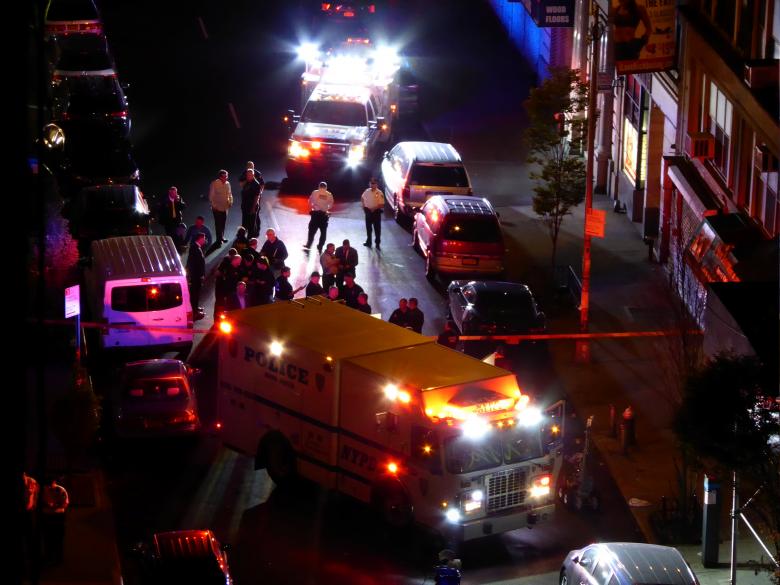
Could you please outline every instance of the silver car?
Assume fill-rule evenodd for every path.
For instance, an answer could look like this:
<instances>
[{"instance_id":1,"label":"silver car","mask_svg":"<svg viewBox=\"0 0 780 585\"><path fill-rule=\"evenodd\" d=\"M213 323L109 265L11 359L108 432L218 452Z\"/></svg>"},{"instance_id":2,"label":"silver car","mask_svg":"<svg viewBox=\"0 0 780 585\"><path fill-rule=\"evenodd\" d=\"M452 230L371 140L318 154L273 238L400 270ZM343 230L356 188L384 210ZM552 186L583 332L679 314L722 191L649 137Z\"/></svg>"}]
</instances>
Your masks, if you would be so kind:
<instances>
[{"instance_id":1,"label":"silver car","mask_svg":"<svg viewBox=\"0 0 780 585\"><path fill-rule=\"evenodd\" d=\"M560 585L699 585L698 580L686 561L678 550L671 547L641 543L596 543L570 552L564 561L560 573Z\"/></svg>"}]
</instances>

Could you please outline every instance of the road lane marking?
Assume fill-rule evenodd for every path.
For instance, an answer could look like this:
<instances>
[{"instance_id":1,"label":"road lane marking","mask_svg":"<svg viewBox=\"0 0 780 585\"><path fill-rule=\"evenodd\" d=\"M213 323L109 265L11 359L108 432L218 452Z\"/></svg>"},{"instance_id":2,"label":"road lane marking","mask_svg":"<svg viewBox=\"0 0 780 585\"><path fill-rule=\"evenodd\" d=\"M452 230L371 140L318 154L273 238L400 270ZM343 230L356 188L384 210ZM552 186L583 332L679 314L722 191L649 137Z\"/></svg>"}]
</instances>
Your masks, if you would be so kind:
<instances>
[{"instance_id":1,"label":"road lane marking","mask_svg":"<svg viewBox=\"0 0 780 585\"><path fill-rule=\"evenodd\" d=\"M228 107L231 115L233 119L235 125L237 129L241 129L241 126L235 109L232 103L228 103Z\"/></svg>"},{"instance_id":2,"label":"road lane marking","mask_svg":"<svg viewBox=\"0 0 780 585\"><path fill-rule=\"evenodd\" d=\"M200 16L197 17L197 18L204 40L208 40L208 36L204 22Z\"/></svg>"}]
</instances>

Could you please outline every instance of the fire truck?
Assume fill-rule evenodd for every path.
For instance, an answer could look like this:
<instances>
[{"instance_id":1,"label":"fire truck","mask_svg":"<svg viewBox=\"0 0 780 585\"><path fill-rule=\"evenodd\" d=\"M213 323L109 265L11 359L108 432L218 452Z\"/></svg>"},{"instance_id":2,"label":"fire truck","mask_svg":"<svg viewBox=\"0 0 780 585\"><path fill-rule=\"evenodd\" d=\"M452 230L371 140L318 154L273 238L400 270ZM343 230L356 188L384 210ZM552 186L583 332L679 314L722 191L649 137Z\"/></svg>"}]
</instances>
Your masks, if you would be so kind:
<instances>
[{"instance_id":1,"label":"fire truck","mask_svg":"<svg viewBox=\"0 0 780 585\"><path fill-rule=\"evenodd\" d=\"M256 468L264 468L280 488L300 476L368 503L392 526L421 525L456 543L550 521L555 511L554 486L561 466L560 445L563 417L559 405L543 412L521 391L513 374L438 344L434 340L318 296L230 312L220 326L218 389L218 414L223 444L254 459Z\"/></svg>"}]
</instances>

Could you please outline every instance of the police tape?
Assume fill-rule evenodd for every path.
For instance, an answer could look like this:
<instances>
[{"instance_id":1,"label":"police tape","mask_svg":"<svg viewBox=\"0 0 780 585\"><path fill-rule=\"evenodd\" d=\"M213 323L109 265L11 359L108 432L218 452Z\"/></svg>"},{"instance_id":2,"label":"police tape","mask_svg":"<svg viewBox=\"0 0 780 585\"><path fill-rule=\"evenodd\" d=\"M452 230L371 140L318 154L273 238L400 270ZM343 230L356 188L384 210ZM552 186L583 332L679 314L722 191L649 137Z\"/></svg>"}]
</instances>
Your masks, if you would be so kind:
<instances>
[{"instance_id":1,"label":"police tape","mask_svg":"<svg viewBox=\"0 0 780 585\"><path fill-rule=\"evenodd\" d=\"M703 335L703 330L687 330L673 329L671 330L634 331L617 332L571 333L520 334L506 335L459 335L458 340L463 341L503 341L510 345L514 345L524 341L531 341L588 340L621 339L633 338L672 337L686 335ZM89 322L81 321L81 328L87 328L149 331L168 332L180 332L185 328L176 326L146 325L136 325L128 323L110 323ZM72 326L74 321L63 319L46 319L41 322L46 325L61 325ZM205 334L217 331L218 321L209 328L186 328L188 332ZM30 322L35 323L39 321L31 318ZM435 340L437 336L425 336Z\"/></svg>"}]
</instances>

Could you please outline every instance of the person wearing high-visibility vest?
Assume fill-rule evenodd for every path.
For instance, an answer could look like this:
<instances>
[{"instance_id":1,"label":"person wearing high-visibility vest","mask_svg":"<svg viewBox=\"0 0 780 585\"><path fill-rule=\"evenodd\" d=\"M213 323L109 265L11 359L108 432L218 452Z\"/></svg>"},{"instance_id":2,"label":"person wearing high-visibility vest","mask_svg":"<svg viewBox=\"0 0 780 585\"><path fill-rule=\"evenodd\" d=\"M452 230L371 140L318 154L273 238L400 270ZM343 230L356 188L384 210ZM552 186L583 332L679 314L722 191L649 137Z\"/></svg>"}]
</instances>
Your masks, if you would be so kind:
<instances>
[{"instance_id":1,"label":"person wearing high-visibility vest","mask_svg":"<svg viewBox=\"0 0 780 585\"><path fill-rule=\"evenodd\" d=\"M63 559L63 553L65 529L65 514L69 504L69 498L66 490L52 478L43 486L40 495L40 519L44 550L44 560L53 565L60 564Z\"/></svg>"}]
</instances>

